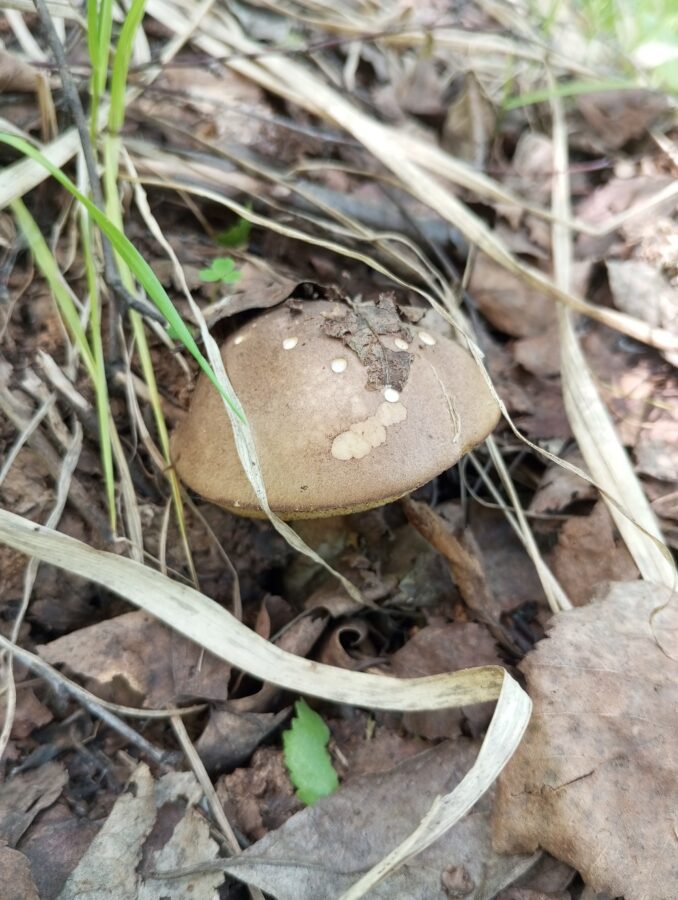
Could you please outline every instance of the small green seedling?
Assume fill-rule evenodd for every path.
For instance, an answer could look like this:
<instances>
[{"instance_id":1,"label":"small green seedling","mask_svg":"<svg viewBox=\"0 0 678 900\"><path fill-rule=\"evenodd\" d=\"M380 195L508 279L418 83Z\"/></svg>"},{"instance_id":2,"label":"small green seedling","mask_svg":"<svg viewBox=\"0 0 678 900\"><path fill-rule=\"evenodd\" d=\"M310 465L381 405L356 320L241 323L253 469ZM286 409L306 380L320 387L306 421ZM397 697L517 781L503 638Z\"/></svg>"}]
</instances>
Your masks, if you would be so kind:
<instances>
[{"instance_id":1,"label":"small green seedling","mask_svg":"<svg viewBox=\"0 0 678 900\"><path fill-rule=\"evenodd\" d=\"M199 275L201 281L211 283L219 282L227 284L233 284L238 282L243 274L235 267L235 263L233 259L229 257L221 257L213 260L210 267L200 270Z\"/></svg>"},{"instance_id":2,"label":"small green seedling","mask_svg":"<svg viewBox=\"0 0 678 900\"><path fill-rule=\"evenodd\" d=\"M338 788L338 780L336 772L333 767L327 747L330 735L329 729L321 717L302 699L295 704L295 716L291 724L291 728L283 733L284 759L292 782L295 787L298 799L306 805L311 805L321 798L331 794Z\"/></svg>"},{"instance_id":3,"label":"small green seedling","mask_svg":"<svg viewBox=\"0 0 678 900\"><path fill-rule=\"evenodd\" d=\"M248 244L252 223L247 219L239 217L235 224L221 232L217 235L216 240L221 246L235 248L245 246ZM251 204L247 204L247 209L251 208Z\"/></svg>"}]
</instances>

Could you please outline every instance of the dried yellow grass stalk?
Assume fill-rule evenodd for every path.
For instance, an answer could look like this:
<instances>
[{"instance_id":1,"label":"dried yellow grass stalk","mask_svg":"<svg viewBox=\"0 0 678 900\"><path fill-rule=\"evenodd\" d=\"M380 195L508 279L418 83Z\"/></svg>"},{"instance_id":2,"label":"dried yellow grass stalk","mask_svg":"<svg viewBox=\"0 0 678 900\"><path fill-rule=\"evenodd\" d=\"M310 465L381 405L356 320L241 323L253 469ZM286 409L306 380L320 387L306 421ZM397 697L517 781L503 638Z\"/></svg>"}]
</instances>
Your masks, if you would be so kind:
<instances>
[{"instance_id":1,"label":"dried yellow grass stalk","mask_svg":"<svg viewBox=\"0 0 678 900\"><path fill-rule=\"evenodd\" d=\"M628 456L599 393L576 335L571 311L561 306L558 310L561 350L561 375L566 412L574 435L596 486L603 490L603 496L617 527L643 578L674 589L676 581L676 571L667 553L662 552L660 529ZM556 280L563 290L570 290L572 264L572 245L570 229L564 224L569 213L570 197L567 133L562 104L554 90L552 105L553 112L554 164L553 207L560 220L553 225L553 249Z\"/></svg>"}]
</instances>

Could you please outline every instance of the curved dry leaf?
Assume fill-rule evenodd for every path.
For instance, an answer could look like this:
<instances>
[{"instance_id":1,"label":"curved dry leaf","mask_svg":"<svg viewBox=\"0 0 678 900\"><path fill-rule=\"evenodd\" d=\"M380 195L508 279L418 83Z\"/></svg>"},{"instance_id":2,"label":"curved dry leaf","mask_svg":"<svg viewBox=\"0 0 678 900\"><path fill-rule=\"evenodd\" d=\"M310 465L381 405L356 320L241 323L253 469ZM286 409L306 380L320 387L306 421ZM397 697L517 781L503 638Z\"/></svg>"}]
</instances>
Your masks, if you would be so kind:
<instances>
[{"instance_id":1,"label":"curved dry leaf","mask_svg":"<svg viewBox=\"0 0 678 900\"><path fill-rule=\"evenodd\" d=\"M505 852L534 851L539 845L577 869L592 888L631 900L667 900L675 895L678 876L676 837L678 798L678 759L675 754L676 712L678 705L678 609L675 596L664 587L641 581L612 584L598 602L560 614L553 622L549 636L520 664L536 708L524 741L500 779L495 821L495 845Z\"/></svg>"}]
</instances>

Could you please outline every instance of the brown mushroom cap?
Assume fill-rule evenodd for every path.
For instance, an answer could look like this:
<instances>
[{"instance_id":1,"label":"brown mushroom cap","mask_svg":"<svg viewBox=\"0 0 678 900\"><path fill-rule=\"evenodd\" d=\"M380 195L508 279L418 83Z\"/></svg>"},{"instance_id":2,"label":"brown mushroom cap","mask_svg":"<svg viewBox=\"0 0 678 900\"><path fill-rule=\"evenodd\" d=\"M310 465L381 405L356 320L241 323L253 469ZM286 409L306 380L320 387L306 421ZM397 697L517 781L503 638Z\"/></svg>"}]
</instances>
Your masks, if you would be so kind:
<instances>
[{"instance_id":1,"label":"brown mushroom cap","mask_svg":"<svg viewBox=\"0 0 678 900\"><path fill-rule=\"evenodd\" d=\"M409 376L401 390L386 386L376 390L367 388L367 371L356 352L323 330L328 320L343 316L347 306L324 301L307 301L299 312L284 305L258 316L228 338L221 351L224 364L253 431L270 505L283 519L317 518L368 509L394 500L418 488L449 467L493 430L499 418L499 409L472 357L454 342L411 326L406 348L411 355ZM229 419L220 396L205 376L200 376L189 413L172 435L172 460L182 480L203 497L241 514L258 516L262 514L237 455ZM392 350L405 350L402 336L380 336L381 345Z\"/></svg>"}]
</instances>

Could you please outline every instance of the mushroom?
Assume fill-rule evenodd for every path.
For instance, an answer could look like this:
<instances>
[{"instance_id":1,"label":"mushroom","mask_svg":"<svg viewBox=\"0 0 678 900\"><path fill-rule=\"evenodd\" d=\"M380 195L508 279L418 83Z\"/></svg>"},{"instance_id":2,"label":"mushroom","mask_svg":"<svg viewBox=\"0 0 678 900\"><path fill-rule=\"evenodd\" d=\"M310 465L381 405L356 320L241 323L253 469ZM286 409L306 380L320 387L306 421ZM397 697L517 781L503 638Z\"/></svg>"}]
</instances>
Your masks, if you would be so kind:
<instances>
[{"instance_id":1,"label":"mushroom","mask_svg":"<svg viewBox=\"0 0 678 900\"><path fill-rule=\"evenodd\" d=\"M362 511L396 500L423 485L451 466L495 428L500 411L472 357L455 342L403 322L387 294L377 304L353 307L324 300L285 304L263 313L234 332L222 347L223 362L252 429L270 506L282 519L313 519ZM239 461L230 424L221 397L206 377L200 376L188 414L173 433L171 449L175 470L187 485L212 502L245 516L263 515Z\"/></svg>"}]
</instances>

